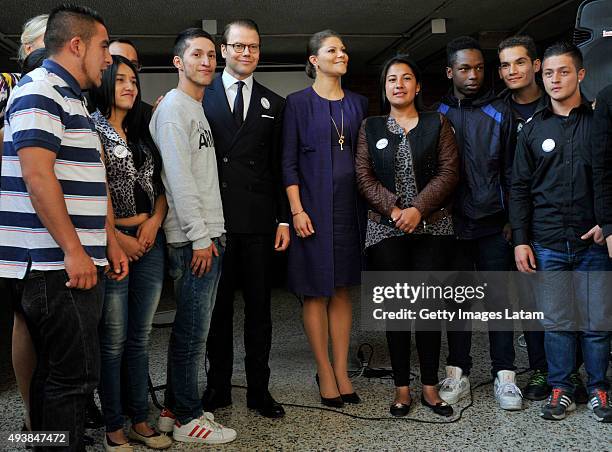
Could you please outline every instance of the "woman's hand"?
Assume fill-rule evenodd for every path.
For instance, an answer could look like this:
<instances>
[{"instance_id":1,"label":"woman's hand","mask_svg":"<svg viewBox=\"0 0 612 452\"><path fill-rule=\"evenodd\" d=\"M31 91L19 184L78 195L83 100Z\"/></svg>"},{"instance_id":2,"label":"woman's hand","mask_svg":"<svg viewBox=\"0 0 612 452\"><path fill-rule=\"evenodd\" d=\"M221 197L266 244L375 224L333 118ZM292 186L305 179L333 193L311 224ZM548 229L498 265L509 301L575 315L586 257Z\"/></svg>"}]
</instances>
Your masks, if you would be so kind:
<instances>
[{"instance_id":1,"label":"woman's hand","mask_svg":"<svg viewBox=\"0 0 612 452\"><path fill-rule=\"evenodd\" d=\"M303 238L307 238L315 233L312 223L308 214L304 211L303 211L293 216L293 222L294 228L298 237Z\"/></svg>"},{"instance_id":2,"label":"woman's hand","mask_svg":"<svg viewBox=\"0 0 612 452\"><path fill-rule=\"evenodd\" d=\"M402 231L409 234L413 232L421 221L421 213L417 208L413 207L409 207L400 211L399 218L395 218L395 223L396 227Z\"/></svg>"},{"instance_id":3,"label":"woman's hand","mask_svg":"<svg viewBox=\"0 0 612 452\"><path fill-rule=\"evenodd\" d=\"M152 216L139 225L137 232L137 238L139 243L144 246L146 253L152 248L155 243L156 237L160 227L162 223L153 216Z\"/></svg>"},{"instance_id":4,"label":"woman's hand","mask_svg":"<svg viewBox=\"0 0 612 452\"><path fill-rule=\"evenodd\" d=\"M116 234L119 244L126 254L130 262L133 262L138 260L145 254L146 250L144 246L135 238L119 231L118 230Z\"/></svg>"}]
</instances>

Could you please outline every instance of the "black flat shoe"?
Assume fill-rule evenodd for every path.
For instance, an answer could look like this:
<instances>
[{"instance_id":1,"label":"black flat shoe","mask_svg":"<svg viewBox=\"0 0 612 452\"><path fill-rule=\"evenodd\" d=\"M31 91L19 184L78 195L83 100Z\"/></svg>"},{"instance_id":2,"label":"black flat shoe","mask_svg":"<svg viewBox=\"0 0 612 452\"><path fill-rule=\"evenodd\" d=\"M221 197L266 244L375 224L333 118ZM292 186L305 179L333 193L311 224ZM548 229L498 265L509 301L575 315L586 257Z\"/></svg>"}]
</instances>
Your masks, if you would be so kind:
<instances>
[{"instance_id":1,"label":"black flat shoe","mask_svg":"<svg viewBox=\"0 0 612 452\"><path fill-rule=\"evenodd\" d=\"M341 394L340 396L344 403L351 404L358 404L362 401L361 400L357 393L353 392L354 393L346 394Z\"/></svg>"},{"instance_id":2,"label":"black flat shoe","mask_svg":"<svg viewBox=\"0 0 612 452\"><path fill-rule=\"evenodd\" d=\"M453 410L452 406L445 402L439 402L434 405L431 404L426 401L423 395L421 395L421 404L431 409L434 413L445 417L449 417L453 415Z\"/></svg>"},{"instance_id":3,"label":"black flat shoe","mask_svg":"<svg viewBox=\"0 0 612 452\"><path fill-rule=\"evenodd\" d=\"M322 404L329 407L336 408L342 408L344 407L344 403L343 398L339 396L334 398L326 398L322 396L320 396L321 400L321 404Z\"/></svg>"},{"instance_id":4,"label":"black flat shoe","mask_svg":"<svg viewBox=\"0 0 612 452\"><path fill-rule=\"evenodd\" d=\"M412 398L408 404L400 403L394 403L390 405L390 409L389 410L391 415L397 417L401 417L406 416L409 412L412 405Z\"/></svg>"}]
</instances>

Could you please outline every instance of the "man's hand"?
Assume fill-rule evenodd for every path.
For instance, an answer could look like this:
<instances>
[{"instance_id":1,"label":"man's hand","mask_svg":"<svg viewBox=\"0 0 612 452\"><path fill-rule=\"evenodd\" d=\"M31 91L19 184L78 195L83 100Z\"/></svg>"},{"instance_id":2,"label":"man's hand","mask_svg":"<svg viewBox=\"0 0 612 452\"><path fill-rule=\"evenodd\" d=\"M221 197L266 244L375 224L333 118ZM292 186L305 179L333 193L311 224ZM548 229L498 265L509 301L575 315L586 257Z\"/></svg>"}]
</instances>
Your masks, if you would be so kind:
<instances>
[{"instance_id":1,"label":"man's hand","mask_svg":"<svg viewBox=\"0 0 612 452\"><path fill-rule=\"evenodd\" d=\"M107 258L110 264L105 269L106 276L111 279L117 281L121 281L128 275L129 269L129 260L127 255L119 244L118 240L115 237L113 240L109 240L107 246Z\"/></svg>"},{"instance_id":2,"label":"man's hand","mask_svg":"<svg viewBox=\"0 0 612 452\"><path fill-rule=\"evenodd\" d=\"M279 225L277 228L274 247L275 251L279 251L280 252L284 251L288 248L290 241L290 235L289 226L283 225Z\"/></svg>"},{"instance_id":3,"label":"man's hand","mask_svg":"<svg viewBox=\"0 0 612 452\"><path fill-rule=\"evenodd\" d=\"M410 234L416 229L419 224L421 220L421 214L419 210L415 207L411 207L406 209L401 210L401 215L400 213L399 218L395 218L395 224L397 228L406 233Z\"/></svg>"},{"instance_id":4,"label":"man's hand","mask_svg":"<svg viewBox=\"0 0 612 452\"><path fill-rule=\"evenodd\" d=\"M609 255L610 258L612 258L612 235L611 235L606 238L606 239Z\"/></svg>"},{"instance_id":5,"label":"man's hand","mask_svg":"<svg viewBox=\"0 0 612 452\"><path fill-rule=\"evenodd\" d=\"M523 273L536 273L536 264L535 255L532 249L529 245L519 245L514 248L514 252L516 265L519 271Z\"/></svg>"},{"instance_id":6,"label":"man's hand","mask_svg":"<svg viewBox=\"0 0 612 452\"><path fill-rule=\"evenodd\" d=\"M212 243L208 248L195 250L192 251L192 259L190 265L192 272L192 274L199 278L210 271L212 267L212 261L214 257L218 257L219 253L214 243Z\"/></svg>"},{"instance_id":7,"label":"man's hand","mask_svg":"<svg viewBox=\"0 0 612 452\"><path fill-rule=\"evenodd\" d=\"M97 284L97 269L91 258L81 246L74 251L69 253L65 253L64 259L65 269L69 279L65 286L71 289L89 290Z\"/></svg>"},{"instance_id":8,"label":"man's hand","mask_svg":"<svg viewBox=\"0 0 612 452\"><path fill-rule=\"evenodd\" d=\"M145 254L146 250L145 246L141 243L135 238L129 235L123 233L117 230L117 239L120 246L123 250L131 263L137 261Z\"/></svg>"},{"instance_id":9,"label":"man's hand","mask_svg":"<svg viewBox=\"0 0 612 452\"><path fill-rule=\"evenodd\" d=\"M592 238L595 243L602 246L606 244L606 240L603 235L603 232L600 226L596 225L580 238L583 240L588 240Z\"/></svg>"}]
</instances>

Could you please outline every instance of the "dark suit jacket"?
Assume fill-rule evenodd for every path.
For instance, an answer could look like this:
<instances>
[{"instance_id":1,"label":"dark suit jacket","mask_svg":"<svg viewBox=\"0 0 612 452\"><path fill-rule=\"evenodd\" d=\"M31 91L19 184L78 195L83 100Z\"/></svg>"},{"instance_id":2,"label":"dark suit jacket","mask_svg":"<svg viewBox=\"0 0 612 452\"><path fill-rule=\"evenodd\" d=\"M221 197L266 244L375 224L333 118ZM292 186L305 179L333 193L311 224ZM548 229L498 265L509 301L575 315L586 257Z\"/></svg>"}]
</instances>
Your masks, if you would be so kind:
<instances>
[{"instance_id":1,"label":"dark suit jacket","mask_svg":"<svg viewBox=\"0 0 612 452\"><path fill-rule=\"evenodd\" d=\"M284 99L254 80L249 107L245 120L239 129L235 122L226 95L220 73L206 90L203 103L206 117L209 121L214 138L226 230L231 233L273 233L279 222L289 223L289 210L287 197L281 179L281 146Z\"/></svg>"}]
</instances>

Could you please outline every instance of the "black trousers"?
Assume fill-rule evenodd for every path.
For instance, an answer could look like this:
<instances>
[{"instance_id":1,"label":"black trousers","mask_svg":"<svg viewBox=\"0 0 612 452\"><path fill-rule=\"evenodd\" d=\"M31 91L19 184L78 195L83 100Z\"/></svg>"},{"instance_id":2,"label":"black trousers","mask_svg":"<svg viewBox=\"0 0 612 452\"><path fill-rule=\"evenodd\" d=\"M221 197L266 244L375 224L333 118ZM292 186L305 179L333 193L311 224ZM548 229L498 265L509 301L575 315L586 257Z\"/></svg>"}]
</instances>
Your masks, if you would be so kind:
<instances>
[{"instance_id":1,"label":"black trousers","mask_svg":"<svg viewBox=\"0 0 612 452\"><path fill-rule=\"evenodd\" d=\"M452 248L453 237L424 235L405 235L385 239L368 249L368 269L374 271L413 271L446 270L448 265L447 251ZM421 375L421 383L427 385L436 385L439 380L438 376L441 342L441 330L433 331L424 331L417 329L415 335ZM411 331L387 331L386 335L394 378L395 387L409 386L410 376ZM458 333L449 331L447 335L449 342L450 355L454 357L457 351L452 337ZM464 346L458 349L463 350Z\"/></svg>"},{"instance_id":2,"label":"black trousers","mask_svg":"<svg viewBox=\"0 0 612 452\"><path fill-rule=\"evenodd\" d=\"M270 373L268 364L271 345L272 327L270 307L272 260L275 235L271 234L236 234L228 233L223 266L207 342L207 351L210 365L207 383L209 387L227 395L231 390L231 382L233 366L233 333L234 295L237 288L242 288L244 300L244 328L245 366L248 390L247 397L255 402L267 393Z\"/></svg>"},{"instance_id":3,"label":"black trousers","mask_svg":"<svg viewBox=\"0 0 612 452\"><path fill-rule=\"evenodd\" d=\"M37 364L32 380L30 390L31 422L33 431L69 431L70 446L65 448L41 447L36 450L48 450L85 451L83 439L86 406L99 380L100 360L98 329L103 303L103 274L101 268L98 272L98 285L88 290L69 289L65 285L69 278L64 270L50 271L29 271L24 280L17 281L15 289L21 296L21 306L33 340L37 357Z\"/></svg>"}]
</instances>

